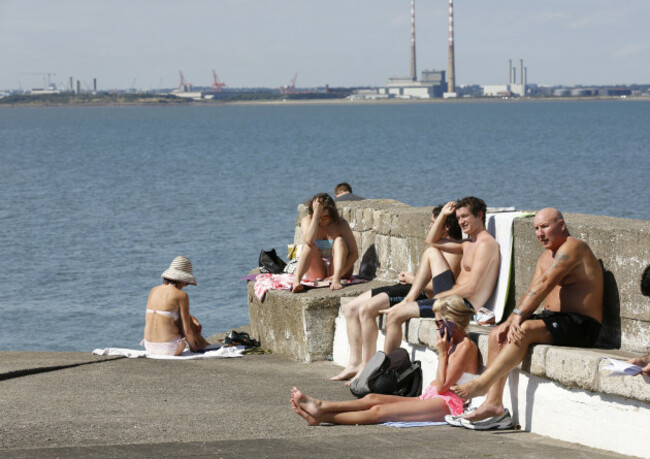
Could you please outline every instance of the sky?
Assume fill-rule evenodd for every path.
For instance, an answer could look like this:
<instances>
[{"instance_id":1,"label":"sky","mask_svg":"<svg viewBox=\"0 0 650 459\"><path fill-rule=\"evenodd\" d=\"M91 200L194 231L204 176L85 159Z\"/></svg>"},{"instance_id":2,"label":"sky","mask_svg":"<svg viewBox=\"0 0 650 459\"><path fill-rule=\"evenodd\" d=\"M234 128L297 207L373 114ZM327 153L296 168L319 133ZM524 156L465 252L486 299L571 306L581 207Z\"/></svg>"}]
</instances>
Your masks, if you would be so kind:
<instances>
[{"instance_id":1,"label":"sky","mask_svg":"<svg viewBox=\"0 0 650 459\"><path fill-rule=\"evenodd\" d=\"M389 77L410 75L410 0L0 0L0 89L26 89L41 87L50 72L50 82L65 86L71 76L88 88L96 77L99 89L156 89L177 87L180 70L193 85L210 86L213 69L228 87L277 87L288 84L296 73L296 87L383 86ZM456 84L507 84L509 58L519 67L519 59L524 59L529 82L544 85L605 85L650 83L650 0L456 0L454 4L455 22ZM418 78L422 69L447 70L448 0L415 0Z\"/></svg>"}]
</instances>

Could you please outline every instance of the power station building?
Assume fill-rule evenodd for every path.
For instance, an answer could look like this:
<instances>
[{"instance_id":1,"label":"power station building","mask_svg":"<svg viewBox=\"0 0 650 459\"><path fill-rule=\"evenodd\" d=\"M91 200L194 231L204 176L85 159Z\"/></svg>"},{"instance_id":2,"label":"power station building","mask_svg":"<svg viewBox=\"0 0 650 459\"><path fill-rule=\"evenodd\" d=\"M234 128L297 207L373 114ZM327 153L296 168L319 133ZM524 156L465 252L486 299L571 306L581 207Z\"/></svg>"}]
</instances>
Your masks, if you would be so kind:
<instances>
[{"instance_id":1,"label":"power station building","mask_svg":"<svg viewBox=\"0 0 650 459\"><path fill-rule=\"evenodd\" d=\"M391 77L385 87L379 89L379 94L396 98L413 99L417 98L424 99L442 97L447 88L447 83L445 79L445 71L431 70L422 70L420 81L415 81L410 77Z\"/></svg>"}]
</instances>

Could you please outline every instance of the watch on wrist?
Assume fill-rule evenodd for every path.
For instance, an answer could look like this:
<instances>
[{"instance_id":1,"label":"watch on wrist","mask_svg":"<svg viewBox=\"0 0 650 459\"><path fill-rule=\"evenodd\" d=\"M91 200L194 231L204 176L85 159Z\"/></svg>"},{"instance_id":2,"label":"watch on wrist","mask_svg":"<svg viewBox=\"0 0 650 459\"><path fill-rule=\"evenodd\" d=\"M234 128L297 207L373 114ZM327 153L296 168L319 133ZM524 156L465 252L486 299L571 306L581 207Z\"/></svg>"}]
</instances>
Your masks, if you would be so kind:
<instances>
[{"instance_id":1,"label":"watch on wrist","mask_svg":"<svg viewBox=\"0 0 650 459\"><path fill-rule=\"evenodd\" d=\"M512 314L515 314L523 317L523 314L521 310L517 307L512 311Z\"/></svg>"}]
</instances>

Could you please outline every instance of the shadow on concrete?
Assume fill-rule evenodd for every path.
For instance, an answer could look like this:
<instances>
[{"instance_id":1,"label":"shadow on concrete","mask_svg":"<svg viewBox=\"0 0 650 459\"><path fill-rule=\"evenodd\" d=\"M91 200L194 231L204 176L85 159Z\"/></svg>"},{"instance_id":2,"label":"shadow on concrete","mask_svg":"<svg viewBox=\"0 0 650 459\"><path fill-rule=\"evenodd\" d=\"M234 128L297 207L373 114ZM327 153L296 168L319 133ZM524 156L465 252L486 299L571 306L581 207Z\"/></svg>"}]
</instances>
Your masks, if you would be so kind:
<instances>
[{"instance_id":1,"label":"shadow on concrete","mask_svg":"<svg viewBox=\"0 0 650 459\"><path fill-rule=\"evenodd\" d=\"M365 252L362 256L358 277L366 279L374 279L376 276L376 272L379 265L378 255L377 254L375 244L372 244Z\"/></svg>"},{"instance_id":2,"label":"shadow on concrete","mask_svg":"<svg viewBox=\"0 0 650 459\"><path fill-rule=\"evenodd\" d=\"M605 268L603 262L600 258L599 261L603 270L604 282L603 309L603 322L598 339L595 344L595 347L607 349L619 349L621 346L621 328L619 288L615 277L613 273Z\"/></svg>"}]
</instances>

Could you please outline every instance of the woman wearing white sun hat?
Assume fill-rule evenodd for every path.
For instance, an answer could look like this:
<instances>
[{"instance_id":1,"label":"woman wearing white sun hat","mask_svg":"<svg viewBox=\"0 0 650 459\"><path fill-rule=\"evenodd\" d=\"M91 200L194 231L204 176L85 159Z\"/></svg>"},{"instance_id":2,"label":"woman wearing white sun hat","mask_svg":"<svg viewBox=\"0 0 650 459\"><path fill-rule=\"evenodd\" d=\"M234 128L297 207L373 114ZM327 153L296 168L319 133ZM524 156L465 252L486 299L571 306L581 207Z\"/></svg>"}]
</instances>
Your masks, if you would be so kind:
<instances>
[{"instance_id":1,"label":"woman wearing white sun hat","mask_svg":"<svg viewBox=\"0 0 650 459\"><path fill-rule=\"evenodd\" d=\"M190 315L189 308L189 295L182 290L186 285L197 285L193 272L191 261L187 257L178 256L171 263L169 268L162 273L163 284L155 287L150 292L146 307L144 337L143 344L148 353L158 355L180 355L188 344L193 353L203 349L210 344L201 335L202 327L196 318Z\"/></svg>"}]
</instances>

